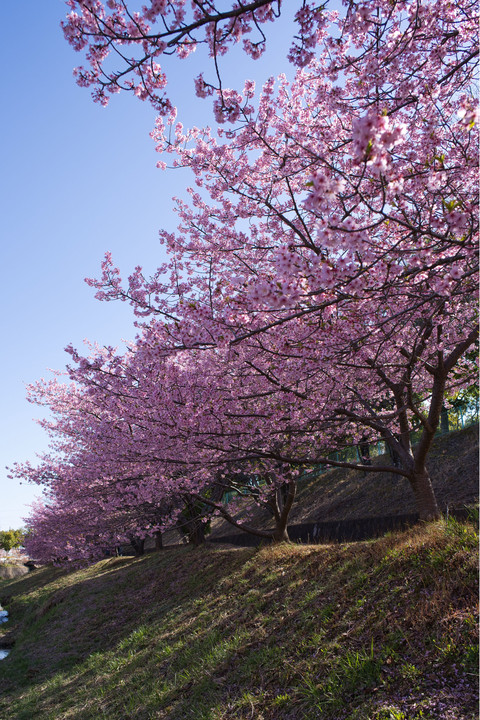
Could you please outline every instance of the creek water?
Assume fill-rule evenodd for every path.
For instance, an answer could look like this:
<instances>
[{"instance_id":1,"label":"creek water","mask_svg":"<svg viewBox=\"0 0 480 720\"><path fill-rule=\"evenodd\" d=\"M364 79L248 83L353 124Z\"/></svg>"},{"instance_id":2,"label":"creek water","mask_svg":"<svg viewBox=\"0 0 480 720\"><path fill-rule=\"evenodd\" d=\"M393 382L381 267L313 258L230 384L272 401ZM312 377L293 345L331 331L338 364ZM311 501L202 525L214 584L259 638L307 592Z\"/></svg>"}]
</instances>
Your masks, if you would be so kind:
<instances>
[{"instance_id":1,"label":"creek water","mask_svg":"<svg viewBox=\"0 0 480 720\"><path fill-rule=\"evenodd\" d=\"M8 621L8 611L3 610L3 609L0 605L0 624ZM0 660L1 660L8 656L8 655L10 651L9 649L4 649L0 648Z\"/></svg>"}]
</instances>

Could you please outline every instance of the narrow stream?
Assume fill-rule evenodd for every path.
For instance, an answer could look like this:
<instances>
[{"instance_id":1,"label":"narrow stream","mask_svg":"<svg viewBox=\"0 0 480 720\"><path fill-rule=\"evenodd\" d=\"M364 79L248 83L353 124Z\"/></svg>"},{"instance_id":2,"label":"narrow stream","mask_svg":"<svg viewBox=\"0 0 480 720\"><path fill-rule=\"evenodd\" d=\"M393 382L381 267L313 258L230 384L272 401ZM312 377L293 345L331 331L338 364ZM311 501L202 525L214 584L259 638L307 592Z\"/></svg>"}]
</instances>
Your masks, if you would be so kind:
<instances>
[{"instance_id":1,"label":"narrow stream","mask_svg":"<svg viewBox=\"0 0 480 720\"><path fill-rule=\"evenodd\" d=\"M4 610L0 605L0 624L8 621L8 611ZM4 659L10 653L10 649L4 649L0 648L0 660Z\"/></svg>"}]
</instances>

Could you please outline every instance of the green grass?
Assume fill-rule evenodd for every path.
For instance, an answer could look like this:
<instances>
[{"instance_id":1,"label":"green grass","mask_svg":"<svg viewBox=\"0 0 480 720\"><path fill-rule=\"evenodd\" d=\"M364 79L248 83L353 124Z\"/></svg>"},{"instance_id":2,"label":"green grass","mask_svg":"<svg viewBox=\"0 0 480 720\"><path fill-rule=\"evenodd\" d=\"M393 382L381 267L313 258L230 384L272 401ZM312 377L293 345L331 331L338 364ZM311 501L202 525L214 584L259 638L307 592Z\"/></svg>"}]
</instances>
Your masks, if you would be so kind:
<instances>
[{"instance_id":1,"label":"green grass","mask_svg":"<svg viewBox=\"0 0 480 720\"><path fill-rule=\"evenodd\" d=\"M140 558L113 558L71 573L46 567L20 579L0 583L0 600L9 610L12 618L0 631L16 639L12 652L0 665L0 720L10 720L306 720L472 720L477 717L475 684L478 658L476 601L477 595L477 534L474 525L444 521L366 542L327 546L281 545L250 549L174 548Z\"/></svg>"}]
</instances>

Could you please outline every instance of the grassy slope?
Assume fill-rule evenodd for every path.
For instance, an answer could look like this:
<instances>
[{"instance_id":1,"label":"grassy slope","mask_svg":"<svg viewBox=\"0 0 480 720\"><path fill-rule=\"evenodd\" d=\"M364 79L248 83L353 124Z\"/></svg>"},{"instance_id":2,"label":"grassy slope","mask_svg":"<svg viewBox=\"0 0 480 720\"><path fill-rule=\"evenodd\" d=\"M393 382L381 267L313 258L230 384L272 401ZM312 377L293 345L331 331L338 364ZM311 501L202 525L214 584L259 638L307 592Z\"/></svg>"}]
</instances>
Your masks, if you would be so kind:
<instances>
[{"instance_id":1,"label":"grassy slope","mask_svg":"<svg viewBox=\"0 0 480 720\"><path fill-rule=\"evenodd\" d=\"M414 495L406 479L389 473L377 473L365 474L353 470L333 469L317 477L299 483L299 491L289 518L289 523L316 522L412 513L416 511ZM435 438L429 457L429 469L439 505L442 510L453 505L458 507L478 503L479 448L478 443L478 424L471 427ZM257 509L238 512L238 518L243 520L243 515L249 518L249 524L262 528L271 527L271 521L267 512ZM212 528L212 537L226 535L238 532L234 527L221 519L215 519ZM375 458L374 463L384 463L384 457Z\"/></svg>"},{"instance_id":2,"label":"grassy slope","mask_svg":"<svg viewBox=\"0 0 480 720\"><path fill-rule=\"evenodd\" d=\"M70 574L46 567L16 581L2 581L0 599L10 609L11 619L3 631L16 634L16 644L9 658L0 662L0 720L148 720L307 720L311 719L390 720L472 720L477 717L474 685L477 674L476 600L477 596L477 535L473 526L444 521L366 542L327 546L283 545L257 549L180 547L138 558L113 558Z\"/></svg>"}]
</instances>

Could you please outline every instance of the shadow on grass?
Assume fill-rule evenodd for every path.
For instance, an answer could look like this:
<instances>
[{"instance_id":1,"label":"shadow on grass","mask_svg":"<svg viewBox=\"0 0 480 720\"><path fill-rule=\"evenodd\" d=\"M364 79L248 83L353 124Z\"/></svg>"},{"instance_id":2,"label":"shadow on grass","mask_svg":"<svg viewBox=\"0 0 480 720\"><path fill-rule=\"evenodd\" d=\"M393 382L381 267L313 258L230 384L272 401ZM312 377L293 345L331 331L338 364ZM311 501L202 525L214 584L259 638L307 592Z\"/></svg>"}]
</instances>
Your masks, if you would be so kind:
<instances>
[{"instance_id":1,"label":"shadow on grass","mask_svg":"<svg viewBox=\"0 0 480 720\"><path fill-rule=\"evenodd\" d=\"M459 650L461 638L451 645L475 601L472 592L475 570L465 571L467 555L460 557L462 536L460 526L450 540L439 526L429 539L421 529L375 541L320 548L313 546L276 546L259 550L183 548L134 560L122 558L108 560L85 570L56 578L50 588L30 588L31 602L17 596L11 607L23 612L17 646L3 668L10 667L4 686L9 693L3 706L15 720L59 720L66 718L77 720L241 720L248 718L311 720L327 709L333 718L339 707L361 708L357 718L370 717L369 703L382 693L391 698L391 679L395 680L395 692L412 692L410 678L391 674L395 664L414 675L420 697L428 682L431 695L442 693L445 682L438 665L434 673L444 685L437 687L425 659L438 646L437 659ZM439 566L450 558L448 574L442 568L442 583L437 582ZM465 552L473 549L471 532L465 540ZM446 554L449 543L455 547Z\"/></svg>"},{"instance_id":2,"label":"shadow on grass","mask_svg":"<svg viewBox=\"0 0 480 720\"><path fill-rule=\"evenodd\" d=\"M188 548L181 548L172 552L147 555L141 558L114 558L87 569L68 573L63 569L43 568L17 580L0 585L0 598L10 614L9 622L3 625L2 630L15 636L15 645L8 659L2 662L2 676L0 686L4 690L27 686L31 683L42 683L55 673L70 670L93 654L113 650L147 623L153 626L174 610L178 603L194 603L197 597L213 589L212 581L218 582L224 576L238 569L252 554L252 550L224 551L220 550L200 551ZM222 555L228 556L228 562L222 564L219 560ZM193 580L201 571L201 582Z\"/></svg>"},{"instance_id":3,"label":"shadow on grass","mask_svg":"<svg viewBox=\"0 0 480 720\"><path fill-rule=\"evenodd\" d=\"M149 557L134 561L117 560L104 563L105 572L98 578L83 579L75 584L75 599L65 597L65 589L60 587L28 619L28 633L20 638L15 652L24 653L11 667L17 675L16 687L25 695L14 717L27 720L33 706L26 691L29 685L35 685L35 717L62 717L76 695L78 707L74 718L154 718L162 710L168 718L207 720L213 711L235 703L232 717L242 718L242 704L251 718L251 697L242 687L254 686L261 695L265 686L274 684L284 688L293 672L284 662L282 646L285 594L292 583L296 587L305 567L301 557L290 563L280 580L274 567L270 576L263 574L261 590L250 586L256 574L255 565L249 562L256 553L251 550L183 551L178 553L174 567L166 567L160 558ZM40 637L36 633L44 629L48 646L46 655L39 648ZM61 648L65 632L69 633L68 641L75 650L71 656ZM83 613L84 597L91 601L87 615ZM266 625L257 622L258 613L264 613Z\"/></svg>"}]
</instances>

